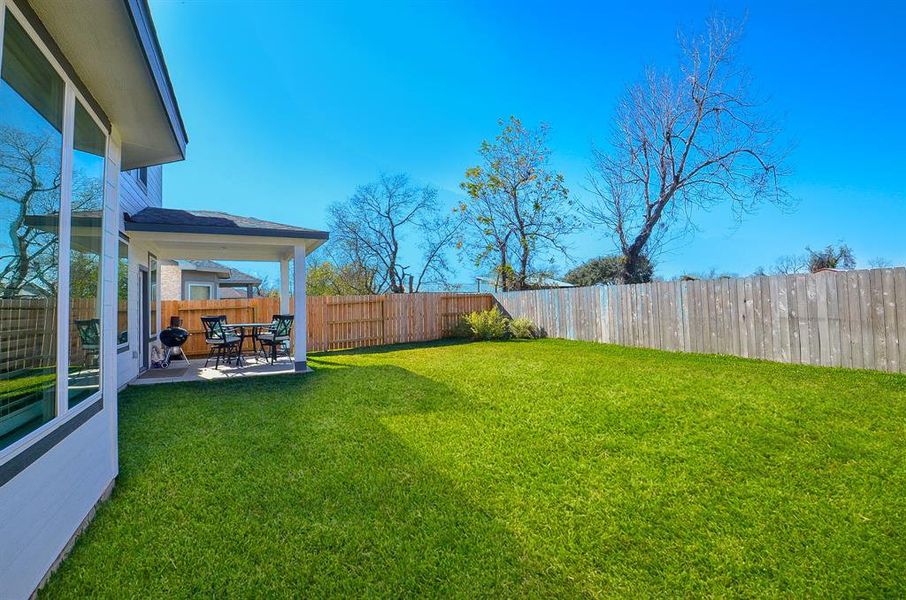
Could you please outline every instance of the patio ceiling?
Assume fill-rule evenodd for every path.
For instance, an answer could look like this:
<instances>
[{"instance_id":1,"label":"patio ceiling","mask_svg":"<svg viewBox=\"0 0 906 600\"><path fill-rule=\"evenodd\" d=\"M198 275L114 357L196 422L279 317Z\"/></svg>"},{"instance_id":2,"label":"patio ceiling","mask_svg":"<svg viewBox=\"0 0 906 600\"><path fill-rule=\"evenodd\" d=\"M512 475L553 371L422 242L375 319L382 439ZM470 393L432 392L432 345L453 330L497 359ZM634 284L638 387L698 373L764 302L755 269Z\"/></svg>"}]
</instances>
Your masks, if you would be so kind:
<instances>
[{"instance_id":1,"label":"patio ceiling","mask_svg":"<svg viewBox=\"0 0 906 600\"><path fill-rule=\"evenodd\" d=\"M151 247L159 259L278 261L282 259L292 258L295 246L303 246L307 256L328 239L327 232L212 211L196 211L156 208L147 208L134 215L125 217L125 228L130 238L144 243Z\"/></svg>"}]
</instances>

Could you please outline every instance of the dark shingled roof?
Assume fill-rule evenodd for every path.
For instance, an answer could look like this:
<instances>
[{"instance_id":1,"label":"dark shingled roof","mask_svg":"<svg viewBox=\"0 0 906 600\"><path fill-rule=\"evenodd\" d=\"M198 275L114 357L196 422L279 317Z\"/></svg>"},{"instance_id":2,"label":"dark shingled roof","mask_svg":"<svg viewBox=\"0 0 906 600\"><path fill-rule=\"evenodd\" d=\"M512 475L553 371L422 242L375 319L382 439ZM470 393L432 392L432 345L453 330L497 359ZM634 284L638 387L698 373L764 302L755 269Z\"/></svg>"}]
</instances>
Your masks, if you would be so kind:
<instances>
[{"instance_id":1,"label":"dark shingled roof","mask_svg":"<svg viewBox=\"0 0 906 600\"><path fill-rule=\"evenodd\" d=\"M252 218L239 216L213 211L196 211L148 207L133 215L125 215L126 231L139 231L164 232L283 237L310 239L328 239L328 232L309 229Z\"/></svg>"},{"instance_id":2,"label":"dark shingled roof","mask_svg":"<svg viewBox=\"0 0 906 600\"><path fill-rule=\"evenodd\" d=\"M197 260L181 259L176 261L179 266L183 268L190 265L197 271L220 273L221 277L217 284L221 285L260 285L261 281L259 278L218 262L210 260Z\"/></svg>"}]
</instances>

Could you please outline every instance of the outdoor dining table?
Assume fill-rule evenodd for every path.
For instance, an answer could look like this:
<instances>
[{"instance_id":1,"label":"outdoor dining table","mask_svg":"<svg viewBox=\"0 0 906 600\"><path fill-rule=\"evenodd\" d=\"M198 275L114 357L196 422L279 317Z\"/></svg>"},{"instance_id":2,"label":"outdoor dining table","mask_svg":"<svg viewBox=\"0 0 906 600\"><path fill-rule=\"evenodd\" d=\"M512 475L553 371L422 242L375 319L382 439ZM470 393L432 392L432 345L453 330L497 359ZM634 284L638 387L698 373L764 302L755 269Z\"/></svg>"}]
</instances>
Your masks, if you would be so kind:
<instances>
[{"instance_id":1,"label":"outdoor dining table","mask_svg":"<svg viewBox=\"0 0 906 600\"><path fill-rule=\"evenodd\" d=\"M272 322L268 322L229 323L225 323L225 327L235 332L240 339L237 355L237 366L243 366L242 356L245 337L250 337L254 339L258 332L262 328L268 328L272 326ZM246 330L249 330L248 334Z\"/></svg>"}]
</instances>

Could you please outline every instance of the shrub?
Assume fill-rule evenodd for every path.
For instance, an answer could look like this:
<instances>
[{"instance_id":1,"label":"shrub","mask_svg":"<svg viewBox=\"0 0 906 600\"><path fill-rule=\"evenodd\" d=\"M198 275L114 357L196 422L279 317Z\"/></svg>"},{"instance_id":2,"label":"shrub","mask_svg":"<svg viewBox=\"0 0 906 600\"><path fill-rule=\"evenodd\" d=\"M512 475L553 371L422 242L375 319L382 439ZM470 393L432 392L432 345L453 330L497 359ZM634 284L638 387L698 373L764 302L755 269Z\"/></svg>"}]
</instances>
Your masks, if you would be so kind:
<instances>
[{"instance_id":1,"label":"shrub","mask_svg":"<svg viewBox=\"0 0 906 600\"><path fill-rule=\"evenodd\" d=\"M508 320L496 307L484 311L473 312L464 317L464 321L468 326L471 332L471 338L478 340L488 340L501 339L506 335Z\"/></svg>"},{"instance_id":2,"label":"shrub","mask_svg":"<svg viewBox=\"0 0 906 600\"><path fill-rule=\"evenodd\" d=\"M452 338L462 339L471 338L473 334L471 327L465 316L458 319L452 327L445 332L445 337Z\"/></svg>"},{"instance_id":3,"label":"shrub","mask_svg":"<svg viewBox=\"0 0 906 600\"><path fill-rule=\"evenodd\" d=\"M520 317L509 321L509 331L512 338L519 339L530 339L538 336L538 331L533 321L526 317Z\"/></svg>"}]
</instances>

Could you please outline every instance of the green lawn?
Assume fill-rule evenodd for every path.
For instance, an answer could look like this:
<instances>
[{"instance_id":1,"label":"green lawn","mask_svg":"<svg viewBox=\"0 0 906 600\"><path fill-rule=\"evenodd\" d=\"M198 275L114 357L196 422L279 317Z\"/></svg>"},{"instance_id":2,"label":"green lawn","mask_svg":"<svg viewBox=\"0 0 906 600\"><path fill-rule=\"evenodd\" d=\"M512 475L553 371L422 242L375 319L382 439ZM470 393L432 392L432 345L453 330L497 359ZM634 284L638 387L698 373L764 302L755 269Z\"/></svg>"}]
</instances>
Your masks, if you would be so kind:
<instances>
[{"instance_id":1,"label":"green lawn","mask_svg":"<svg viewBox=\"0 0 906 600\"><path fill-rule=\"evenodd\" d=\"M234 382L131 388L120 397L121 474L115 492L46 589L46 597L397 596L889 596L906 596L906 376L792 366L721 357L676 354L556 340L385 348L370 352L321 354L310 357L315 373L307 376L264 377Z\"/></svg>"}]
</instances>

